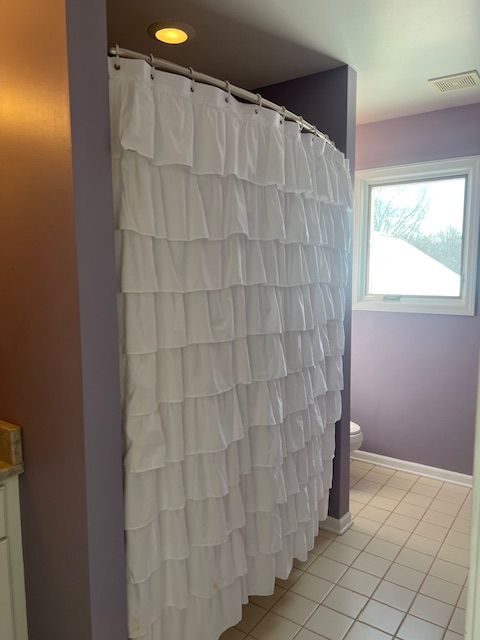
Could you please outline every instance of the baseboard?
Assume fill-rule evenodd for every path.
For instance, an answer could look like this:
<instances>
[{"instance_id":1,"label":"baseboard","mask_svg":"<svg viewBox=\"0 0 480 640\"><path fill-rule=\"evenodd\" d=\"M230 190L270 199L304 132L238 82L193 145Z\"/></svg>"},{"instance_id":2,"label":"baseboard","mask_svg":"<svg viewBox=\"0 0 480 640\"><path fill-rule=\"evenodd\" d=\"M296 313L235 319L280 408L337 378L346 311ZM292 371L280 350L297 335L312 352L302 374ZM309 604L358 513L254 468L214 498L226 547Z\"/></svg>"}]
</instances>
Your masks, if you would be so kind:
<instances>
[{"instance_id":1,"label":"baseboard","mask_svg":"<svg viewBox=\"0 0 480 640\"><path fill-rule=\"evenodd\" d=\"M358 450L351 454L352 459L391 468L409 473L417 474L440 480L470 487L472 487L473 477L469 475L417 463L398 459L364 451Z\"/></svg>"},{"instance_id":2,"label":"baseboard","mask_svg":"<svg viewBox=\"0 0 480 640\"><path fill-rule=\"evenodd\" d=\"M346 512L339 520L328 515L326 520L320 522L320 529L322 529L338 535L342 535L352 526L353 522L352 517L350 512Z\"/></svg>"}]
</instances>

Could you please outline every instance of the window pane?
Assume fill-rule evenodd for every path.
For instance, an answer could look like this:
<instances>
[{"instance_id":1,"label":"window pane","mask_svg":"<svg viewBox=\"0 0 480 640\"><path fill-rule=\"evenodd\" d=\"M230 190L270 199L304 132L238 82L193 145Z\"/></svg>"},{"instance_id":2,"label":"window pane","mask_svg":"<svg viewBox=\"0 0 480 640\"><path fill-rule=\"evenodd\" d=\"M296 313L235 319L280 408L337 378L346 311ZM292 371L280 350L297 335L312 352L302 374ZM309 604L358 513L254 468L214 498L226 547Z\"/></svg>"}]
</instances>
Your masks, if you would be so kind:
<instances>
[{"instance_id":1,"label":"window pane","mask_svg":"<svg viewBox=\"0 0 480 640\"><path fill-rule=\"evenodd\" d=\"M450 178L370 187L370 215L367 294L423 296L456 297L461 296L461 273L466 177Z\"/></svg>"}]
</instances>

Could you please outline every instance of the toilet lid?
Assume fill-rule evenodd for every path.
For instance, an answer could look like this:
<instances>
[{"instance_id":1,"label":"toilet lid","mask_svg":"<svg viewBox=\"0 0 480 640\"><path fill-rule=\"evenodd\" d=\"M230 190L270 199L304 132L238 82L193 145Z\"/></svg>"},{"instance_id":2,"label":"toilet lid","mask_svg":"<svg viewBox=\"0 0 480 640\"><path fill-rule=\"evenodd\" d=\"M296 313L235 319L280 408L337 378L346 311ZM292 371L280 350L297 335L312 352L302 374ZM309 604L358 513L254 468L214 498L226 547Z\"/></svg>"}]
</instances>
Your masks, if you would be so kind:
<instances>
[{"instance_id":1,"label":"toilet lid","mask_svg":"<svg viewBox=\"0 0 480 640\"><path fill-rule=\"evenodd\" d=\"M361 431L361 429L359 425L354 422L350 422L350 435L355 435L360 433Z\"/></svg>"}]
</instances>

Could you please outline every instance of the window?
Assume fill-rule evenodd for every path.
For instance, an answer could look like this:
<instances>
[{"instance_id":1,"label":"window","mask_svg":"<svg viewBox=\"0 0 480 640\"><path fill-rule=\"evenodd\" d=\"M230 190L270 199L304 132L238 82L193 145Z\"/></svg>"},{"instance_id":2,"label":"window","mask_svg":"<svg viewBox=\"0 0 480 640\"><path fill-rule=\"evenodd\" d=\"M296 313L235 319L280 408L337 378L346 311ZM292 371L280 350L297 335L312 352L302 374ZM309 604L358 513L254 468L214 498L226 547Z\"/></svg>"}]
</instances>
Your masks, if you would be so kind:
<instances>
[{"instance_id":1,"label":"window","mask_svg":"<svg viewBox=\"0 0 480 640\"><path fill-rule=\"evenodd\" d=\"M480 157L471 157L356 172L353 292L353 309L472 315L475 311L475 295L479 225Z\"/></svg>"}]
</instances>

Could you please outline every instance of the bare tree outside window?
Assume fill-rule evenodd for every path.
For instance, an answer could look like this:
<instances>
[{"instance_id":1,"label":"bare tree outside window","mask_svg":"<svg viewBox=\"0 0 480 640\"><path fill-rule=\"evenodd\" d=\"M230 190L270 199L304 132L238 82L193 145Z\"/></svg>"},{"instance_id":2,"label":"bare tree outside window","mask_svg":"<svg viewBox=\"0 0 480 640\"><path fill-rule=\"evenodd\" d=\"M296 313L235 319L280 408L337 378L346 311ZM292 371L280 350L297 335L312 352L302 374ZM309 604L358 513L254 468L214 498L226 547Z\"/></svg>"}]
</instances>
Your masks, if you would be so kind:
<instances>
[{"instance_id":1,"label":"bare tree outside window","mask_svg":"<svg viewBox=\"0 0 480 640\"><path fill-rule=\"evenodd\" d=\"M372 225L375 232L402 239L458 274L461 274L462 246L462 231L450 224L444 228L428 233L425 229L424 221L432 214L432 200L429 187L426 183L411 183L404 185L389 185L372 188ZM409 204L404 203L408 198ZM410 191L411 197L407 198Z\"/></svg>"}]
</instances>

